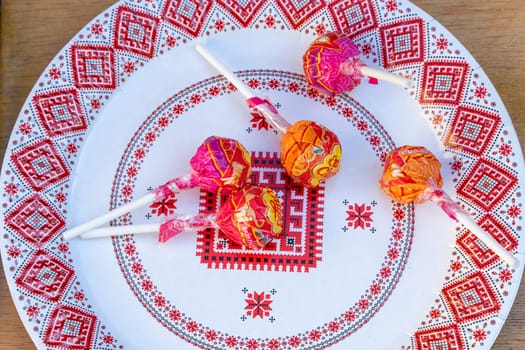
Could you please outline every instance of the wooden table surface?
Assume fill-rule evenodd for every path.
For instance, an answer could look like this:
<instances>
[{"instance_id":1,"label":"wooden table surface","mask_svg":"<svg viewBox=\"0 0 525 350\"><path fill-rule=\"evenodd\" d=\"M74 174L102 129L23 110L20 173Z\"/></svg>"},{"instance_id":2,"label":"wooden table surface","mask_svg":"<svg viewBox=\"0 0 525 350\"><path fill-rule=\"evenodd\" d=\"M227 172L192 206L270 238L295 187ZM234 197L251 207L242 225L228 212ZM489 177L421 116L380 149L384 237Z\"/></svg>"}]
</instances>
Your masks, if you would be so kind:
<instances>
[{"instance_id":1,"label":"wooden table surface","mask_svg":"<svg viewBox=\"0 0 525 350\"><path fill-rule=\"evenodd\" d=\"M54 56L86 23L112 4L113 0L1 0L1 47L0 70L2 81L0 95L1 155L3 156L10 132L23 103L37 79ZM502 98L512 119L523 147L525 143L525 71L521 65L525 63L525 7L522 0L414 0L413 2L435 18L461 41L484 69ZM35 348L23 326L13 305L2 268L0 271L0 350L31 349ZM525 284L524 280L510 314L492 349L496 350L525 349Z\"/></svg>"}]
</instances>

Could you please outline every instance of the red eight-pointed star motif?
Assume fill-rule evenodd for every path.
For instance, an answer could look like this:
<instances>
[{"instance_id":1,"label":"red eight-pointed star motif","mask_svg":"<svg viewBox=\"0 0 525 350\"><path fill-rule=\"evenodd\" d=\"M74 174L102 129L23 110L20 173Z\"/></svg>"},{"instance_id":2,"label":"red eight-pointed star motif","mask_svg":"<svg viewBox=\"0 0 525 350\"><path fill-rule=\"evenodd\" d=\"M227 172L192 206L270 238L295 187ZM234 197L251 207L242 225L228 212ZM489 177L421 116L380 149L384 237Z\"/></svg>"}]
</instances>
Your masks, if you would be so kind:
<instances>
[{"instance_id":1,"label":"red eight-pointed star motif","mask_svg":"<svg viewBox=\"0 0 525 350\"><path fill-rule=\"evenodd\" d=\"M359 228L363 229L371 227L372 220L372 215L373 213L370 205L361 204L360 205L356 203L348 206L348 210L346 212L348 215L346 219L349 225L355 229Z\"/></svg>"},{"instance_id":2,"label":"red eight-pointed star motif","mask_svg":"<svg viewBox=\"0 0 525 350\"><path fill-rule=\"evenodd\" d=\"M245 300L247 304L245 307L248 316L264 318L269 316L272 309L270 305L272 302L270 294L266 294L263 292L260 293L254 292L248 294L248 298Z\"/></svg>"}]
</instances>

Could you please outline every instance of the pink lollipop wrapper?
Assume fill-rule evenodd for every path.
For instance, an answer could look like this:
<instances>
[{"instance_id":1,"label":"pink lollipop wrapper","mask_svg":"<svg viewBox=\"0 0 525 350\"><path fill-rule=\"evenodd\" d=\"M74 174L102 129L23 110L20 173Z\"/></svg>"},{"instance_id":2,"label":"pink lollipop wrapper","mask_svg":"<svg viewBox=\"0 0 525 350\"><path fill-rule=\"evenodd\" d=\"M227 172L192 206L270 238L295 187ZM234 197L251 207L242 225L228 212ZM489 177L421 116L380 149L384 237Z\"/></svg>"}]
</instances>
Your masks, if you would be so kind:
<instances>
[{"instance_id":1,"label":"pink lollipop wrapper","mask_svg":"<svg viewBox=\"0 0 525 350\"><path fill-rule=\"evenodd\" d=\"M359 85L360 81L363 76L360 71L360 67L365 65L359 59L359 50L356 44L344 34L330 32L316 39L311 45L305 53L303 57L303 68L309 83L310 84L327 94L332 95L348 91Z\"/></svg>"}]
</instances>

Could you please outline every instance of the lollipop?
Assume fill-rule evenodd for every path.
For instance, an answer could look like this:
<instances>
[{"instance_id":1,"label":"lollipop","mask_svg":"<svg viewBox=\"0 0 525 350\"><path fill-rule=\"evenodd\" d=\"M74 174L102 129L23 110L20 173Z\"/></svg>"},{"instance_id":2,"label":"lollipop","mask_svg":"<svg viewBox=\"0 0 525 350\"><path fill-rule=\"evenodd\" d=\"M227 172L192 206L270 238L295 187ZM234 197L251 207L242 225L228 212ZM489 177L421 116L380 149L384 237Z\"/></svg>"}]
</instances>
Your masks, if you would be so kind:
<instances>
[{"instance_id":1,"label":"lollipop","mask_svg":"<svg viewBox=\"0 0 525 350\"><path fill-rule=\"evenodd\" d=\"M412 83L409 79L381 70L366 66L359 58L359 50L356 44L348 37L344 34L330 32L318 38L312 43L303 56L303 68L309 84L330 95L336 94L351 90L359 84L363 76L368 76L374 80L379 79L407 87L410 87Z\"/></svg>"},{"instance_id":2,"label":"lollipop","mask_svg":"<svg viewBox=\"0 0 525 350\"><path fill-rule=\"evenodd\" d=\"M281 144L281 164L289 176L302 185L309 187L315 187L325 180L335 175L339 170L342 153L342 147L336 135L324 126L313 121L303 120L297 122L292 125L280 115L274 105L270 102L259 97L234 74L220 62L206 49L200 45L196 45L196 49L205 59L228 79L242 94L246 99L249 107L263 115L268 122L282 135Z\"/></svg>"},{"instance_id":3,"label":"lollipop","mask_svg":"<svg viewBox=\"0 0 525 350\"><path fill-rule=\"evenodd\" d=\"M243 186L251 173L251 156L240 143L233 139L211 136L204 141L190 160L191 172L185 175L170 180L150 193L136 200L114 209L105 214L64 232L63 237L67 240L110 221L126 213L156 201L160 201L172 195L178 191L196 187L200 187L208 191L226 194Z\"/></svg>"},{"instance_id":4,"label":"lollipop","mask_svg":"<svg viewBox=\"0 0 525 350\"><path fill-rule=\"evenodd\" d=\"M97 229L82 234L81 238L95 238L134 233L144 233L159 232L158 241L163 243L182 232L189 230L199 230L209 228L219 228L227 238L250 249L261 249L274 238L279 236L283 229L283 220L281 203L274 191L266 187L248 186L230 194L225 203L221 205L216 214L201 214L193 216L187 215L178 215L161 224L151 224L120 226Z\"/></svg>"},{"instance_id":5,"label":"lollipop","mask_svg":"<svg viewBox=\"0 0 525 350\"><path fill-rule=\"evenodd\" d=\"M459 222L474 234L488 247L511 266L517 266L519 261L503 247L490 235L481 229L469 215L465 212L441 189L443 182L440 172L441 165L438 159L423 146L402 146L388 153L385 160L384 170L379 185L387 195L397 201L405 204L413 202L420 203L430 200L440 206L449 217Z\"/></svg>"}]
</instances>

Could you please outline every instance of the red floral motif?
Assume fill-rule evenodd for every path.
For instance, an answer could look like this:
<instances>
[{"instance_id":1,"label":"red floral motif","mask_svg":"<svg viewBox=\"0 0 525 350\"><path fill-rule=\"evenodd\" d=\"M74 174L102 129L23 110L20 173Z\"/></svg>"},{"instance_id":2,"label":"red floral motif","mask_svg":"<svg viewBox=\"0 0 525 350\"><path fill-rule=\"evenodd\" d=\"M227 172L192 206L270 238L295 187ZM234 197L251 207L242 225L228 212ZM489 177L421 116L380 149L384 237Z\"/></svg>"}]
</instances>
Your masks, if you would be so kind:
<instances>
[{"instance_id":1,"label":"red floral motif","mask_svg":"<svg viewBox=\"0 0 525 350\"><path fill-rule=\"evenodd\" d=\"M508 269L504 269L499 272L498 277L502 282L509 282L512 278L512 272Z\"/></svg>"},{"instance_id":2,"label":"red floral motif","mask_svg":"<svg viewBox=\"0 0 525 350\"><path fill-rule=\"evenodd\" d=\"M441 37L436 40L436 46L440 51L444 51L448 49L449 44L448 40L445 38Z\"/></svg>"},{"instance_id":3,"label":"red floral motif","mask_svg":"<svg viewBox=\"0 0 525 350\"><path fill-rule=\"evenodd\" d=\"M133 191L132 187L125 185L121 190L121 194L125 197L130 197L132 195Z\"/></svg>"},{"instance_id":4,"label":"red floral motif","mask_svg":"<svg viewBox=\"0 0 525 350\"><path fill-rule=\"evenodd\" d=\"M487 339L487 335L486 331L482 329L478 329L473 332L473 337L477 342L481 342Z\"/></svg>"},{"instance_id":5,"label":"red floral motif","mask_svg":"<svg viewBox=\"0 0 525 350\"><path fill-rule=\"evenodd\" d=\"M456 272L462 269L462 264L458 261L454 261L456 262L451 263L450 268L452 271Z\"/></svg>"},{"instance_id":6,"label":"red floral motif","mask_svg":"<svg viewBox=\"0 0 525 350\"><path fill-rule=\"evenodd\" d=\"M255 292L249 293L247 299L245 299L246 303L245 310L247 310L246 315L251 316L253 318L258 317L263 318L269 316L272 309L270 305L272 302L271 295L263 292L259 293Z\"/></svg>"},{"instance_id":7,"label":"red floral motif","mask_svg":"<svg viewBox=\"0 0 525 350\"><path fill-rule=\"evenodd\" d=\"M151 211L151 213L155 215L160 216L164 215L165 216L170 215L174 213L176 208L177 208L175 204L177 200L174 196L170 196L166 198L161 200L162 201L155 202L150 205Z\"/></svg>"},{"instance_id":8,"label":"red floral motif","mask_svg":"<svg viewBox=\"0 0 525 350\"><path fill-rule=\"evenodd\" d=\"M168 37L167 35L166 41L166 45L171 48L175 47L176 45L176 38L173 36L169 35Z\"/></svg>"},{"instance_id":9,"label":"red floral motif","mask_svg":"<svg viewBox=\"0 0 525 350\"><path fill-rule=\"evenodd\" d=\"M225 340L226 345L231 348L235 347L238 343L237 339L233 336L228 336Z\"/></svg>"},{"instance_id":10,"label":"red floral motif","mask_svg":"<svg viewBox=\"0 0 525 350\"><path fill-rule=\"evenodd\" d=\"M200 104L198 103L202 102L202 96L199 94L194 94L190 96L190 102L193 104Z\"/></svg>"},{"instance_id":11,"label":"red floral motif","mask_svg":"<svg viewBox=\"0 0 525 350\"><path fill-rule=\"evenodd\" d=\"M249 113L253 116L252 117L250 121L252 123L252 127L257 128L257 130L268 130L273 127L269 124L264 116L260 112L256 110L253 110Z\"/></svg>"},{"instance_id":12,"label":"red floral motif","mask_svg":"<svg viewBox=\"0 0 525 350\"><path fill-rule=\"evenodd\" d=\"M68 244L64 243L60 243L57 248L60 252L65 254L66 253L69 251L69 247Z\"/></svg>"},{"instance_id":13,"label":"red floral motif","mask_svg":"<svg viewBox=\"0 0 525 350\"><path fill-rule=\"evenodd\" d=\"M326 102L327 106L333 107L336 106L337 102L337 100L334 96L330 96L325 99L325 104Z\"/></svg>"},{"instance_id":14,"label":"red floral motif","mask_svg":"<svg viewBox=\"0 0 525 350\"><path fill-rule=\"evenodd\" d=\"M175 104L173 108L173 112L177 115L179 115L183 113L185 109L183 105L181 104Z\"/></svg>"},{"instance_id":15,"label":"red floral motif","mask_svg":"<svg viewBox=\"0 0 525 350\"><path fill-rule=\"evenodd\" d=\"M498 150L501 155L504 156L509 156L512 152L512 147L511 145L507 143L502 143L504 144L501 144Z\"/></svg>"},{"instance_id":16,"label":"red floral motif","mask_svg":"<svg viewBox=\"0 0 525 350\"><path fill-rule=\"evenodd\" d=\"M260 85L260 81L257 79L253 78L248 81L248 86L252 89L257 89Z\"/></svg>"},{"instance_id":17,"label":"red floral motif","mask_svg":"<svg viewBox=\"0 0 525 350\"><path fill-rule=\"evenodd\" d=\"M276 21L275 22L275 18L272 16L270 15L265 18L265 22L266 26L270 28L274 26Z\"/></svg>"},{"instance_id":18,"label":"red floral motif","mask_svg":"<svg viewBox=\"0 0 525 350\"><path fill-rule=\"evenodd\" d=\"M453 161L451 165L451 169L456 172L460 172L463 167L463 162L458 160L454 161Z\"/></svg>"},{"instance_id":19,"label":"red floral motif","mask_svg":"<svg viewBox=\"0 0 525 350\"><path fill-rule=\"evenodd\" d=\"M369 301L366 299L360 299L358 302L358 307L360 310L364 310L368 309L369 305Z\"/></svg>"},{"instance_id":20,"label":"red floral motif","mask_svg":"<svg viewBox=\"0 0 525 350\"><path fill-rule=\"evenodd\" d=\"M348 215L346 219L349 226L355 229L359 228L363 229L371 227L371 224L373 221L372 217L373 213L370 205L362 204L358 204L357 203L348 206L348 210L346 212Z\"/></svg>"},{"instance_id":21,"label":"red floral motif","mask_svg":"<svg viewBox=\"0 0 525 350\"><path fill-rule=\"evenodd\" d=\"M146 154L145 150L141 148L140 148L136 150L135 149L134 156L135 158L140 160L144 158Z\"/></svg>"},{"instance_id":22,"label":"red floral motif","mask_svg":"<svg viewBox=\"0 0 525 350\"><path fill-rule=\"evenodd\" d=\"M54 67L50 69L49 74L50 78L54 80L59 80L61 77L61 72L59 68L55 67Z\"/></svg>"},{"instance_id":23,"label":"red floral motif","mask_svg":"<svg viewBox=\"0 0 525 350\"><path fill-rule=\"evenodd\" d=\"M103 26L99 23L93 23L90 29L92 34L94 35L98 35L102 34L104 30Z\"/></svg>"},{"instance_id":24,"label":"red floral motif","mask_svg":"<svg viewBox=\"0 0 525 350\"><path fill-rule=\"evenodd\" d=\"M307 91L307 93L308 97L313 99L319 96L319 91L314 88L309 88Z\"/></svg>"},{"instance_id":25,"label":"red floral motif","mask_svg":"<svg viewBox=\"0 0 525 350\"><path fill-rule=\"evenodd\" d=\"M326 31L326 27L322 22L315 27L315 31L317 36L320 36L325 34L327 30Z\"/></svg>"},{"instance_id":26,"label":"red floral motif","mask_svg":"<svg viewBox=\"0 0 525 350\"><path fill-rule=\"evenodd\" d=\"M301 345L301 339L297 336L292 336L288 341L288 343L291 347L295 348Z\"/></svg>"},{"instance_id":27,"label":"red floral motif","mask_svg":"<svg viewBox=\"0 0 525 350\"><path fill-rule=\"evenodd\" d=\"M156 140L156 136L154 132L149 132L145 134L145 141L149 143L151 143L155 141Z\"/></svg>"},{"instance_id":28,"label":"red floral motif","mask_svg":"<svg viewBox=\"0 0 525 350\"><path fill-rule=\"evenodd\" d=\"M321 338L322 334L319 330L313 330L309 332L308 337L310 339L313 341L317 341Z\"/></svg>"},{"instance_id":29,"label":"red floral motif","mask_svg":"<svg viewBox=\"0 0 525 350\"><path fill-rule=\"evenodd\" d=\"M256 350L259 346L259 344L257 340L255 339L249 339L246 343L246 348L249 350Z\"/></svg>"},{"instance_id":30,"label":"red floral motif","mask_svg":"<svg viewBox=\"0 0 525 350\"><path fill-rule=\"evenodd\" d=\"M150 280L143 280L141 284L141 288L146 291L151 291L153 288L153 282Z\"/></svg>"},{"instance_id":31,"label":"red floral motif","mask_svg":"<svg viewBox=\"0 0 525 350\"><path fill-rule=\"evenodd\" d=\"M397 0L387 0L385 4L385 7L388 12L395 12L393 11L397 10L398 6Z\"/></svg>"},{"instance_id":32,"label":"red floral motif","mask_svg":"<svg viewBox=\"0 0 525 350\"><path fill-rule=\"evenodd\" d=\"M177 321L181 319L182 315L182 313L177 309L171 309L169 313L169 318L174 321Z\"/></svg>"},{"instance_id":33,"label":"red floral motif","mask_svg":"<svg viewBox=\"0 0 525 350\"><path fill-rule=\"evenodd\" d=\"M488 90L483 86L477 86L474 91L474 96L479 99L482 99L486 97L488 92Z\"/></svg>"},{"instance_id":34,"label":"red floral motif","mask_svg":"<svg viewBox=\"0 0 525 350\"><path fill-rule=\"evenodd\" d=\"M206 339L209 341L215 341L218 337L217 332L214 330L208 330L205 334Z\"/></svg>"},{"instance_id":35,"label":"red floral motif","mask_svg":"<svg viewBox=\"0 0 525 350\"><path fill-rule=\"evenodd\" d=\"M18 189L16 185L12 183L9 183L5 185L4 189L5 193L11 196L15 195L18 191Z\"/></svg>"},{"instance_id":36,"label":"red floral motif","mask_svg":"<svg viewBox=\"0 0 525 350\"><path fill-rule=\"evenodd\" d=\"M348 322L354 322L354 321L356 317L355 313L352 311L346 311L344 315L344 319Z\"/></svg>"},{"instance_id":37,"label":"red floral motif","mask_svg":"<svg viewBox=\"0 0 525 350\"><path fill-rule=\"evenodd\" d=\"M103 341L104 343L109 345L113 344L115 340L113 336L109 335L104 335L103 337Z\"/></svg>"},{"instance_id":38,"label":"red floral motif","mask_svg":"<svg viewBox=\"0 0 525 350\"><path fill-rule=\"evenodd\" d=\"M96 99L91 99L93 100L90 100L91 107L95 110L97 110L101 108L101 104L100 100Z\"/></svg>"},{"instance_id":39,"label":"red floral motif","mask_svg":"<svg viewBox=\"0 0 525 350\"><path fill-rule=\"evenodd\" d=\"M216 20L214 25L215 29L219 32L223 31L225 27L225 25L224 21L219 19L220 20Z\"/></svg>"},{"instance_id":40,"label":"red floral motif","mask_svg":"<svg viewBox=\"0 0 525 350\"><path fill-rule=\"evenodd\" d=\"M392 233L392 237L397 241L401 240L403 238L404 234L402 230L397 228L398 229L394 229Z\"/></svg>"},{"instance_id":41,"label":"red floral motif","mask_svg":"<svg viewBox=\"0 0 525 350\"><path fill-rule=\"evenodd\" d=\"M335 321L331 321L328 325L327 327L330 332L334 333L339 331L340 325L339 323Z\"/></svg>"},{"instance_id":42,"label":"red floral motif","mask_svg":"<svg viewBox=\"0 0 525 350\"><path fill-rule=\"evenodd\" d=\"M380 275L382 278L386 278L390 277L391 273L391 271L390 267L386 266L385 266L380 269Z\"/></svg>"},{"instance_id":43,"label":"red floral motif","mask_svg":"<svg viewBox=\"0 0 525 350\"><path fill-rule=\"evenodd\" d=\"M169 124L169 118L164 116L165 117L160 117L157 123L158 123L159 127L164 128L168 126Z\"/></svg>"},{"instance_id":44,"label":"red floral motif","mask_svg":"<svg viewBox=\"0 0 525 350\"><path fill-rule=\"evenodd\" d=\"M266 347L270 350L279 350L280 348L280 343L279 341L275 339L272 339L267 342Z\"/></svg>"},{"instance_id":45,"label":"red floral motif","mask_svg":"<svg viewBox=\"0 0 525 350\"><path fill-rule=\"evenodd\" d=\"M139 262L134 262L132 265L131 269L135 274L139 274L142 273L143 269L143 265Z\"/></svg>"},{"instance_id":46,"label":"red floral motif","mask_svg":"<svg viewBox=\"0 0 525 350\"><path fill-rule=\"evenodd\" d=\"M288 84L288 90L293 93L294 92L295 92L299 91L300 87L298 83L294 82L292 82Z\"/></svg>"},{"instance_id":47,"label":"red floral motif","mask_svg":"<svg viewBox=\"0 0 525 350\"><path fill-rule=\"evenodd\" d=\"M373 295L379 295L381 292L382 288L379 284L375 283L376 284L372 284L370 288L370 293Z\"/></svg>"},{"instance_id":48,"label":"red floral motif","mask_svg":"<svg viewBox=\"0 0 525 350\"><path fill-rule=\"evenodd\" d=\"M35 318L39 317L40 312L40 308L34 305L30 305L26 310L26 315L31 318Z\"/></svg>"},{"instance_id":49,"label":"red floral motif","mask_svg":"<svg viewBox=\"0 0 525 350\"><path fill-rule=\"evenodd\" d=\"M133 166L131 166L126 169L126 173L128 177L133 178L136 176L137 176L138 172L137 168Z\"/></svg>"},{"instance_id":50,"label":"red floral motif","mask_svg":"<svg viewBox=\"0 0 525 350\"><path fill-rule=\"evenodd\" d=\"M186 324L186 328L189 332L193 333L197 331L199 327L197 322L195 321L190 321Z\"/></svg>"},{"instance_id":51,"label":"red floral motif","mask_svg":"<svg viewBox=\"0 0 525 350\"><path fill-rule=\"evenodd\" d=\"M280 85L279 81L276 79L270 79L268 83L268 86L272 89L277 89Z\"/></svg>"},{"instance_id":52,"label":"red floral motif","mask_svg":"<svg viewBox=\"0 0 525 350\"><path fill-rule=\"evenodd\" d=\"M15 246L10 246L7 250L7 252L8 256L15 259L16 258L20 255L21 251L19 247Z\"/></svg>"},{"instance_id":53,"label":"red floral motif","mask_svg":"<svg viewBox=\"0 0 525 350\"><path fill-rule=\"evenodd\" d=\"M18 128L21 134L28 135L32 132L32 128L30 124L26 122L24 122L20 124Z\"/></svg>"},{"instance_id":54,"label":"red floral motif","mask_svg":"<svg viewBox=\"0 0 525 350\"><path fill-rule=\"evenodd\" d=\"M136 252L136 248L134 244L130 243L128 243L124 248L125 253L130 256L135 254Z\"/></svg>"},{"instance_id":55,"label":"red floral motif","mask_svg":"<svg viewBox=\"0 0 525 350\"><path fill-rule=\"evenodd\" d=\"M135 64L133 62L129 61L127 61L126 63L125 61L123 68L124 72L128 74L132 74L135 70Z\"/></svg>"},{"instance_id":56,"label":"red floral motif","mask_svg":"<svg viewBox=\"0 0 525 350\"><path fill-rule=\"evenodd\" d=\"M430 318L433 319L439 319L437 318L441 317L441 311L438 309L432 309L429 314Z\"/></svg>"},{"instance_id":57,"label":"red floral motif","mask_svg":"<svg viewBox=\"0 0 525 350\"><path fill-rule=\"evenodd\" d=\"M362 45L361 49L361 53L364 55L368 55L372 53L372 46L370 44L366 43L367 44Z\"/></svg>"},{"instance_id":58,"label":"red floral motif","mask_svg":"<svg viewBox=\"0 0 525 350\"><path fill-rule=\"evenodd\" d=\"M79 291L76 291L74 294L74 299L79 300L77 301L81 301L84 300L85 296L83 292Z\"/></svg>"},{"instance_id":59,"label":"red floral motif","mask_svg":"<svg viewBox=\"0 0 525 350\"><path fill-rule=\"evenodd\" d=\"M376 135L372 136L371 136L369 140L370 145L376 147L380 145L381 144L381 140L379 136L374 136Z\"/></svg>"},{"instance_id":60,"label":"red floral motif","mask_svg":"<svg viewBox=\"0 0 525 350\"><path fill-rule=\"evenodd\" d=\"M507 210L507 215L512 218L518 218L521 214L521 210L517 205L513 204Z\"/></svg>"},{"instance_id":61,"label":"red floral motif","mask_svg":"<svg viewBox=\"0 0 525 350\"><path fill-rule=\"evenodd\" d=\"M392 248L388 250L387 255L390 260L394 260L398 258L399 256L399 252L397 248Z\"/></svg>"},{"instance_id":62,"label":"red floral motif","mask_svg":"<svg viewBox=\"0 0 525 350\"><path fill-rule=\"evenodd\" d=\"M368 128L368 124L367 122L363 120L359 120L357 123L357 129L362 132L367 130Z\"/></svg>"},{"instance_id":63,"label":"red floral motif","mask_svg":"<svg viewBox=\"0 0 525 350\"><path fill-rule=\"evenodd\" d=\"M66 148L67 148L68 153L73 154L77 153L78 149L78 148L75 144L69 143Z\"/></svg>"},{"instance_id":64,"label":"red floral motif","mask_svg":"<svg viewBox=\"0 0 525 350\"><path fill-rule=\"evenodd\" d=\"M218 96L220 93L220 88L216 86L213 86L209 88L208 93L209 95L214 96Z\"/></svg>"},{"instance_id":65,"label":"red floral motif","mask_svg":"<svg viewBox=\"0 0 525 350\"><path fill-rule=\"evenodd\" d=\"M399 208L395 210L393 214L394 219L398 221L402 221L405 217L405 212L400 208Z\"/></svg>"},{"instance_id":66,"label":"red floral motif","mask_svg":"<svg viewBox=\"0 0 525 350\"><path fill-rule=\"evenodd\" d=\"M156 297L155 295L154 302L155 306L160 307L162 307L166 305L166 301L165 297L161 295L157 295Z\"/></svg>"}]
</instances>

